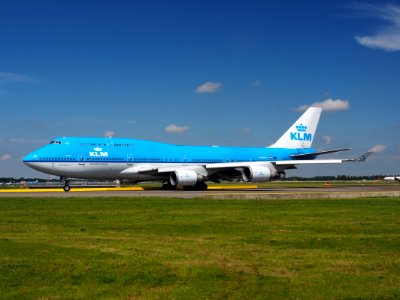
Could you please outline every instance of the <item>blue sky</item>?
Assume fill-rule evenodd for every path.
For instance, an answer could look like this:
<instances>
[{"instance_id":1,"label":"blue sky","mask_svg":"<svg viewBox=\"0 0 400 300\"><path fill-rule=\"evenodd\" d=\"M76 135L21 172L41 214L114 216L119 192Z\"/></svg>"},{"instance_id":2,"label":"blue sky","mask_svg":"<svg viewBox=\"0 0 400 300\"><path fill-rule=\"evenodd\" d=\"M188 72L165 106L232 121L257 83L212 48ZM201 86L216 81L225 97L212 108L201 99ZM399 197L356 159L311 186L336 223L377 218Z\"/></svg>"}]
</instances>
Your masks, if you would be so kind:
<instances>
[{"instance_id":1,"label":"blue sky","mask_svg":"<svg viewBox=\"0 0 400 300\"><path fill-rule=\"evenodd\" d=\"M314 144L319 150L351 146L353 153L341 153L340 157L355 156L373 147L379 152L365 164L300 168L289 175L337 175L400 174L400 2L298 1L17 1L4 2L0 11L0 99L1 107L0 130L0 177L40 176L40 174L23 165L20 158L57 136L102 136L129 137L192 145L267 146L274 142L298 118L305 106L316 104L325 107Z\"/></svg>"}]
</instances>

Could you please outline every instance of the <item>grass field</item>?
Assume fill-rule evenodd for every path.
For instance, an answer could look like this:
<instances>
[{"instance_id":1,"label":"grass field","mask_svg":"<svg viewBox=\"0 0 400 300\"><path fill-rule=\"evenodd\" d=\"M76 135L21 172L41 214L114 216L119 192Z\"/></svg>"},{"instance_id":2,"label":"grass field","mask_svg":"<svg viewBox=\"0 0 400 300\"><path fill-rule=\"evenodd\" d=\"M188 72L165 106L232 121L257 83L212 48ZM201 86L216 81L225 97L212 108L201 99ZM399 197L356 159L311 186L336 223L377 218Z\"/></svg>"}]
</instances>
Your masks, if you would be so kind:
<instances>
[{"instance_id":1,"label":"grass field","mask_svg":"<svg viewBox=\"0 0 400 300\"><path fill-rule=\"evenodd\" d=\"M400 199L388 199L256 201L152 199L100 198L47 199L31 198L0 198L0 299L236 299L400 299Z\"/></svg>"},{"instance_id":2,"label":"grass field","mask_svg":"<svg viewBox=\"0 0 400 300\"><path fill-rule=\"evenodd\" d=\"M381 180L369 180L365 181L361 180L353 180L341 181L337 180L325 181L286 181L276 180L278 181L273 181L257 183L241 182L225 182L221 184L217 183L207 182L210 187L233 186L257 186L260 188L295 188L318 187L323 187L327 186L332 187L359 186L400 186L400 182L393 182ZM161 189L161 183L153 182L147 183L143 183L135 184L136 185L126 184L121 185L124 187L142 187L145 189ZM16 185L9 186L0 186L0 190L5 190L25 188L17 183ZM77 185L72 182L71 187L82 187L86 185ZM33 189L39 185L34 184L30 186ZM62 182L59 182L58 187L62 187ZM45 187L45 183L43 184L39 184L41 187ZM49 187L57 187L57 185L53 185ZM86 186L90 187L90 185Z\"/></svg>"}]
</instances>

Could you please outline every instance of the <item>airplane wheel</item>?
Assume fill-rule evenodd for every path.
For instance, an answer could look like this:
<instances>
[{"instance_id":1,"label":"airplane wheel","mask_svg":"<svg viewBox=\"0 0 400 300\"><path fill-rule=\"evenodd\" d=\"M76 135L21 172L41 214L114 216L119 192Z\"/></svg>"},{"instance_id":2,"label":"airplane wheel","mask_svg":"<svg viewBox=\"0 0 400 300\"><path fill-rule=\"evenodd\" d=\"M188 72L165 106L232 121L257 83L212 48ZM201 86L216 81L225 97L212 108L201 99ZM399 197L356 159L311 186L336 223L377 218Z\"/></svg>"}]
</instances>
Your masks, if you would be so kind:
<instances>
[{"instance_id":1,"label":"airplane wheel","mask_svg":"<svg viewBox=\"0 0 400 300\"><path fill-rule=\"evenodd\" d=\"M200 190L207 190L208 189L208 185L207 184L203 182L204 183L201 183L195 186Z\"/></svg>"},{"instance_id":2,"label":"airplane wheel","mask_svg":"<svg viewBox=\"0 0 400 300\"><path fill-rule=\"evenodd\" d=\"M173 185L169 184L163 184L162 187L163 190L176 190L177 187Z\"/></svg>"},{"instance_id":3,"label":"airplane wheel","mask_svg":"<svg viewBox=\"0 0 400 300\"><path fill-rule=\"evenodd\" d=\"M63 189L65 192L69 192L71 188L69 185L65 185L63 188Z\"/></svg>"},{"instance_id":4,"label":"airplane wheel","mask_svg":"<svg viewBox=\"0 0 400 300\"><path fill-rule=\"evenodd\" d=\"M184 186L183 188L184 190L193 191L198 191L207 190L208 186L207 184L203 182L203 183L196 184L195 186Z\"/></svg>"}]
</instances>

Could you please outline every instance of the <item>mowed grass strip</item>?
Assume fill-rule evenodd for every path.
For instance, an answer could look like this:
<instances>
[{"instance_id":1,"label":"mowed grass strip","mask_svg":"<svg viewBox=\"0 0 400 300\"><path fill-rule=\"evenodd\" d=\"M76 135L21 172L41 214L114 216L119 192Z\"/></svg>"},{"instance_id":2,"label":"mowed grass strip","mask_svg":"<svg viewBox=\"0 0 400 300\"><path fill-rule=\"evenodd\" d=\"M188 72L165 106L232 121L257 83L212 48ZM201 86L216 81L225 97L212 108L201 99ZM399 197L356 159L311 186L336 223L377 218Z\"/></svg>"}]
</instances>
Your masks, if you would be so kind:
<instances>
[{"instance_id":1,"label":"mowed grass strip","mask_svg":"<svg viewBox=\"0 0 400 300\"><path fill-rule=\"evenodd\" d=\"M258 201L186 199L88 198L59 199L17 198L8 199L2 198L0 202L0 299L226 299L400 299L400 199L387 199Z\"/></svg>"}]
</instances>

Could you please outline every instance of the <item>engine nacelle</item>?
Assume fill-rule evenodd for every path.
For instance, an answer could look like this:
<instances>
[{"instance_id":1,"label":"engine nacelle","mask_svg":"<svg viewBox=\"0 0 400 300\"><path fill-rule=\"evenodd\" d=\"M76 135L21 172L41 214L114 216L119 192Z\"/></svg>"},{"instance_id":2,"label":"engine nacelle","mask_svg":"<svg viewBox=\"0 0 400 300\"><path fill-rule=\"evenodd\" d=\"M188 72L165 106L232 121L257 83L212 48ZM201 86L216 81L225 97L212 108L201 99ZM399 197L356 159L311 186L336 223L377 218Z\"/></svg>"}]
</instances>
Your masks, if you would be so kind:
<instances>
[{"instance_id":1,"label":"engine nacelle","mask_svg":"<svg viewBox=\"0 0 400 300\"><path fill-rule=\"evenodd\" d=\"M176 170L175 172L171 173L170 178L170 184L174 186L195 186L197 182L198 184L199 178L200 177L195 171L189 170Z\"/></svg>"},{"instance_id":2,"label":"engine nacelle","mask_svg":"<svg viewBox=\"0 0 400 300\"><path fill-rule=\"evenodd\" d=\"M244 181L249 182L266 182L278 177L277 174L276 170L271 164L271 167L261 166L249 166L244 168L243 170L242 177Z\"/></svg>"}]
</instances>

